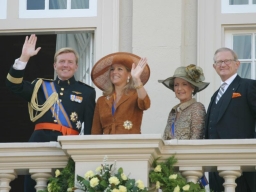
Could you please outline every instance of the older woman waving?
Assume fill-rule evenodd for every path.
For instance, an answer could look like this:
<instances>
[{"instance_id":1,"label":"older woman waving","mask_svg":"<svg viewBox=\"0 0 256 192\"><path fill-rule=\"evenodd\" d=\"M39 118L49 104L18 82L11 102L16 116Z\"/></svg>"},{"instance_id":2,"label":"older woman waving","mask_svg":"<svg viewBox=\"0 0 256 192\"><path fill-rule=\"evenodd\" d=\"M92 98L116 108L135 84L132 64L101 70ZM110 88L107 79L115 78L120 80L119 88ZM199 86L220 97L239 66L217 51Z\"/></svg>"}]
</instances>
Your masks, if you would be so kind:
<instances>
[{"instance_id":1,"label":"older woman waving","mask_svg":"<svg viewBox=\"0 0 256 192\"><path fill-rule=\"evenodd\" d=\"M150 76L150 70L146 58L141 58L134 54L123 52L118 52L106 56L99 60L95 65L92 70L91 76L92 80L97 87L103 91L103 95L97 101L93 121L92 130L92 134L141 134L141 124L144 110L147 110L150 106L150 99L144 87Z\"/></svg>"}]
</instances>

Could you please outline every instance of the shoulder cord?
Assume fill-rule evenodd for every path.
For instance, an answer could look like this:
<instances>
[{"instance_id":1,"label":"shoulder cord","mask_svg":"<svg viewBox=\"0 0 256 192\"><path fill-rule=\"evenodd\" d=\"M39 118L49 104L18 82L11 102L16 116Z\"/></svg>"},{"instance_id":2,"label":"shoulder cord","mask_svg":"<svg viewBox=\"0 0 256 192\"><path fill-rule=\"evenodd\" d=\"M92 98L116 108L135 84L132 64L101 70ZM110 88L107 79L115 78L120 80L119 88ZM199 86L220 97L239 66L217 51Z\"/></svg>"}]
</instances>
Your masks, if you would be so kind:
<instances>
[{"instance_id":1,"label":"shoulder cord","mask_svg":"<svg viewBox=\"0 0 256 192\"><path fill-rule=\"evenodd\" d=\"M38 104L38 100L37 95L39 89L43 81L44 80L40 79L36 82L34 89L31 99L31 102L28 103L28 106L30 118L31 121L34 122L40 118L52 107L54 103L58 101L58 93L54 92L53 92L47 100L41 105ZM34 115L33 109L34 110L39 113Z\"/></svg>"}]
</instances>

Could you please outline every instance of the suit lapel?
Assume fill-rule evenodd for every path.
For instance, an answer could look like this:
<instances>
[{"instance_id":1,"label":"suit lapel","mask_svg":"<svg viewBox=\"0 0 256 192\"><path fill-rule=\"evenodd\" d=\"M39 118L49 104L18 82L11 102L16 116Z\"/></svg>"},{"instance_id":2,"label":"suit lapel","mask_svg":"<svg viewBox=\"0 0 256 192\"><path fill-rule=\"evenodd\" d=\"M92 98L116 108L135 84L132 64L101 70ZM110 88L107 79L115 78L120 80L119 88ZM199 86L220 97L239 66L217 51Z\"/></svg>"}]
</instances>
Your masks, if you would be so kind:
<instances>
[{"instance_id":1,"label":"suit lapel","mask_svg":"<svg viewBox=\"0 0 256 192\"><path fill-rule=\"evenodd\" d=\"M110 109L111 107L112 109L113 100L113 96L106 96L105 98L106 102Z\"/></svg>"},{"instance_id":2,"label":"suit lapel","mask_svg":"<svg viewBox=\"0 0 256 192\"><path fill-rule=\"evenodd\" d=\"M123 103L132 96L135 92L136 91L130 90L128 94L126 94L124 93L118 102L116 106L116 110L119 106L120 105Z\"/></svg>"},{"instance_id":3,"label":"suit lapel","mask_svg":"<svg viewBox=\"0 0 256 192\"><path fill-rule=\"evenodd\" d=\"M221 106L218 107L220 107L220 111L219 115L217 119L217 123L219 121L225 112L229 104L232 99L232 94L236 91L240 84L241 76L240 78L237 74L237 76L233 81L225 92L222 96L221 100L222 98Z\"/></svg>"},{"instance_id":4,"label":"suit lapel","mask_svg":"<svg viewBox=\"0 0 256 192\"><path fill-rule=\"evenodd\" d=\"M208 124L210 116L210 109L211 109L213 104L214 104L216 96L218 92L218 89L213 95L211 98L211 100L207 110L206 122L206 126L208 126Z\"/></svg>"}]
</instances>

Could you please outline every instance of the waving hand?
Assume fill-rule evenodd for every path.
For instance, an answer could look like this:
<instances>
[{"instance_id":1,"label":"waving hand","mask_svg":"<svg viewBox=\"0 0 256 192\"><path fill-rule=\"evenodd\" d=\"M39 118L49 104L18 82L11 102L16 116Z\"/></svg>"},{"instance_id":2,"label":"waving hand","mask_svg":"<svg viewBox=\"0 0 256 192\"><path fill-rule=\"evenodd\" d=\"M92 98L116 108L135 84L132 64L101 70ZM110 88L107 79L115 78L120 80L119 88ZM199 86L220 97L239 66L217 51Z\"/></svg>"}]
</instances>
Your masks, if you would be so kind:
<instances>
[{"instance_id":1,"label":"waving hand","mask_svg":"<svg viewBox=\"0 0 256 192\"><path fill-rule=\"evenodd\" d=\"M20 60L24 62L26 62L30 59L29 58L37 54L41 48L42 47L35 48L36 46L37 38L35 34L32 34L30 37L26 36L24 44L23 43L22 53L20 57Z\"/></svg>"}]
</instances>

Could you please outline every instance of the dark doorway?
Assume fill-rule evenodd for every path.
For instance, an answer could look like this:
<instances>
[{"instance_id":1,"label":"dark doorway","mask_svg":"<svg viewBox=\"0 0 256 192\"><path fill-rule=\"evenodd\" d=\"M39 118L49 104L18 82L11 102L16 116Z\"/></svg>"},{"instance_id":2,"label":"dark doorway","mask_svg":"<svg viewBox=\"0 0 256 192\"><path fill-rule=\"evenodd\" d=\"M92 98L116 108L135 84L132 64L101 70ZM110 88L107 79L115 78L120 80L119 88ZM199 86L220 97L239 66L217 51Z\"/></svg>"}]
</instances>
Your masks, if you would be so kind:
<instances>
[{"instance_id":1,"label":"dark doorway","mask_svg":"<svg viewBox=\"0 0 256 192\"><path fill-rule=\"evenodd\" d=\"M19 58L25 38L25 35L12 35L8 36L0 36L0 51L1 57L2 67L0 71L0 106L1 112L0 122L1 128L0 141L1 143L12 142L27 142L30 136L33 131L34 127L29 118L28 110L28 106L27 102L20 98L15 95L8 90L5 85L6 77L10 68L13 64L15 59ZM24 80L31 81L39 77L49 79L54 79L53 60L56 47L56 35L37 35L37 47L42 47L38 54L30 59L27 65L25 72ZM23 176L18 176L18 178L11 182L11 192L22 191L23 187Z\"/></svg>"}]
</instances>

